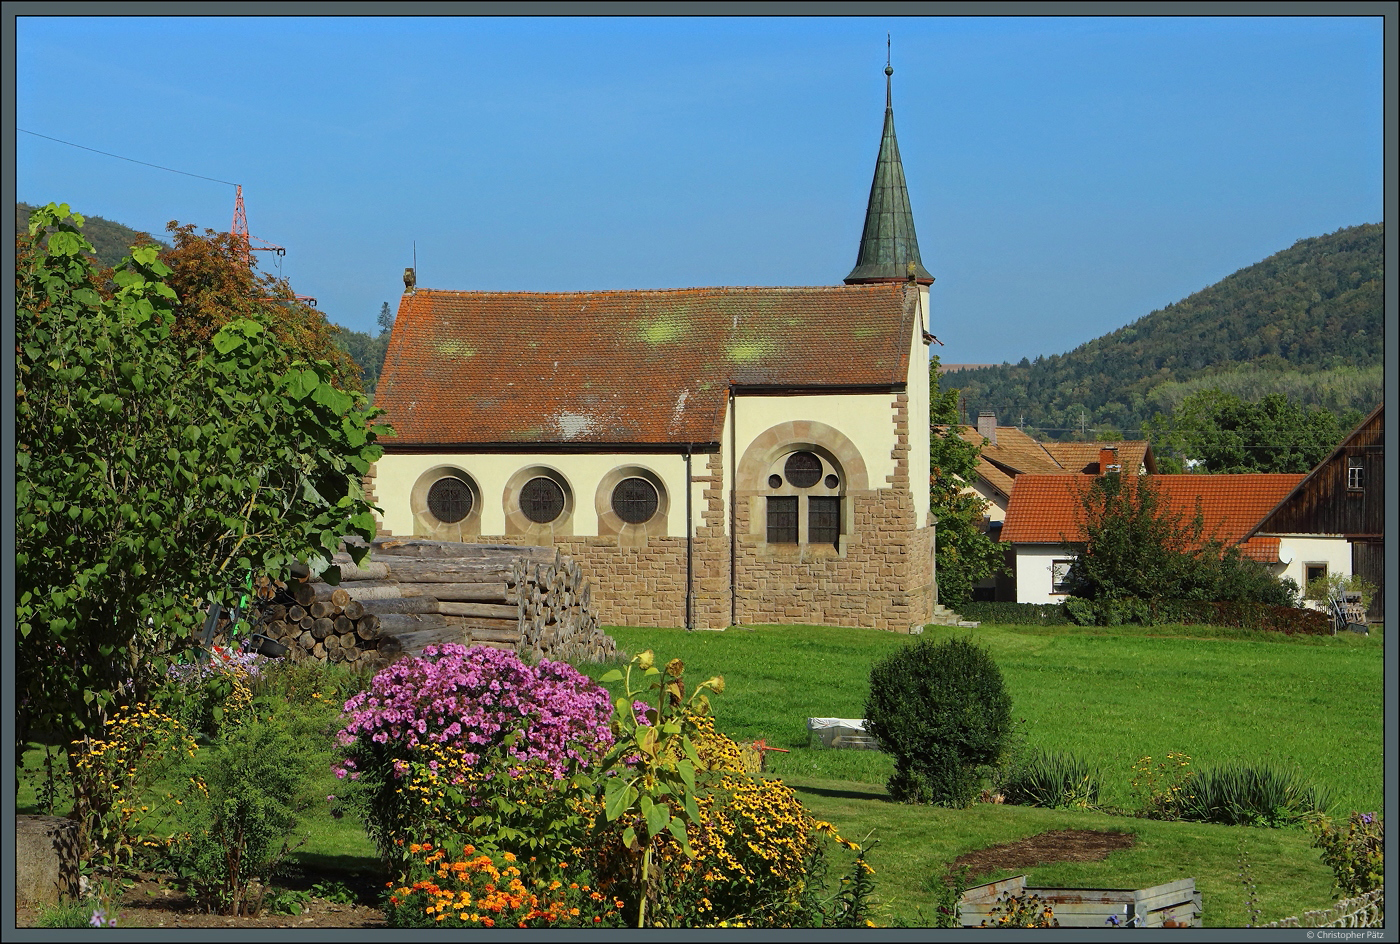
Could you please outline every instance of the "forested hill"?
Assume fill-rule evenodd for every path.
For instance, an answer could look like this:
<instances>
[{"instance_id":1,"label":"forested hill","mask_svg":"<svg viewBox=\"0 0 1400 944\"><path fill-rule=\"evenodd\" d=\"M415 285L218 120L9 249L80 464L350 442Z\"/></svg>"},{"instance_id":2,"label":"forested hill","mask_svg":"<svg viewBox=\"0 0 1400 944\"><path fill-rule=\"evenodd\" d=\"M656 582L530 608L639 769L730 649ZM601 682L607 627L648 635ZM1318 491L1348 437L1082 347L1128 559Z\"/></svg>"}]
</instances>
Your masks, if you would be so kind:
<instances>
[{"instance_id":1,"label":"forested hill","mask_svg":"<svg viewBox=\"0 0 1400 944\"><path fill-rule=\"evenodd\" d=\"M139 237L143 236L163 249L171 248L167 243L118 223L107 220L101 217L82 214L84 218L83 234L93 244L98 265L103 267L116 265L126 256ZM16 231L22 233L27 231L29 219L34 207L24 203L16 203Z\"/></svg>"},{"instance_id":2,"label":"forested hill","mask_svg":"<svg viewBox=\"0 0 1400 944\"><path fill-rule=\"evenodd\" d=\"M1269 392L1281 392L1298 402L1339 412L1354 408L1366 413L1381 401L1383 372L1383 224L1364 224L1302 241L1184 299L1064 354L992 367L963 370L947 378L946 386L962 388L966 418L973 423L981 410L993 410L1002 425L1022 425L1045 438L1107 438L1118 432L1133 435L1157 412L1169 413L1186 395L1213 386L1251 401Z\"/></svg>"}]
</instances>

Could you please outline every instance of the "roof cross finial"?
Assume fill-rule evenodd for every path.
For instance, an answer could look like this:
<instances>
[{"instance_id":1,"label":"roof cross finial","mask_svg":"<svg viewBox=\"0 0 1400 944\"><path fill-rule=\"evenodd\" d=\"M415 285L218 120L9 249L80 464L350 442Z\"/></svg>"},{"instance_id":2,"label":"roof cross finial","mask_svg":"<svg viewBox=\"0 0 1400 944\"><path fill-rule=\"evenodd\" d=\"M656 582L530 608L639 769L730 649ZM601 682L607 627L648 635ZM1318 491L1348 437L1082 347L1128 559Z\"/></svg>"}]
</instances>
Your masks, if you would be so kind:
<instances>
[{"instance_id":1,"label":"roof cross finial","mask_svg":"<svg viewBox=\"0 0 1400 944\"><path fill-rule=\"evenodd\" d=\"M893 71L891 64L891 60L890 47L891 43L890 38L890 33L887 32L887 63L884 71L887 77L887 110L892 108L891 83L891 78Z\"/></svg>"}]
</instances>

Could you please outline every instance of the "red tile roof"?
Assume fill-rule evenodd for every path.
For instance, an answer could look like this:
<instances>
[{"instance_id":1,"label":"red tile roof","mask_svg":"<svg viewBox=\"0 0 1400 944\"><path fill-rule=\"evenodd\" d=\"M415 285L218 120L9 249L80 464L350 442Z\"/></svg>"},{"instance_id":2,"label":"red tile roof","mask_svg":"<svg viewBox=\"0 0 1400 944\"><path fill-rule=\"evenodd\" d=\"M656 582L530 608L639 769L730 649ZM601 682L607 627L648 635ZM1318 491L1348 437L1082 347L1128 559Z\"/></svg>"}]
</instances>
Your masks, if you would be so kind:
<instances>
[{"instance_id":1,"label":"red tile roof","mask_svg":"<svg viewBox=\"0 0 1400 944\"><path fill-rule=\"evenodd\" d=\"M1127 472L1136 473L1139 468L1145 467L1148 473L1155 473L1156 465L1148 441L1113 441L1109 442L1045 442L1044 447L1066 471L1090 474L1101 474L1103 470L1099 468L1100 451L1104 448L1111 448L1116 450L1118 464Z\"/></svg>"},{"instance_id":2,"label":"red tile roof","mask_svg":"<svg viewBox=\"0 0 1400 944\"><path fill-rule=\"evenodd\" d=\"M729 288L563 293L464 292L420 289L402 298L375 398L398 434L387 446L510 443L666 444L719 442L729 385L791 387L894 387L906 383L918 294L901 282L848 286L781 288Z\"/></svg>"},{"instance_id":3,"label":"red tile roof","mask_svg":"<svg viewBox=\"0 0 1400 944\"><path fill-rule=\"evenodd\" d=\"M1193 517L1199 500L1207 537L1215 537L1227 545L1237 544L1305 477L1300 474L1256 474L1217 474L1157 475L1142 479L1157 488L1171 510ZM1077 543L1083 541L1081 493L1092 479L1081 476L1026 474L1017 477L1000 537L1004 542L1046 544ZM1242 546L1244 555L1262 561L1278 561L1278 539L1254 537Z\"/></svg>"}]
</instances>

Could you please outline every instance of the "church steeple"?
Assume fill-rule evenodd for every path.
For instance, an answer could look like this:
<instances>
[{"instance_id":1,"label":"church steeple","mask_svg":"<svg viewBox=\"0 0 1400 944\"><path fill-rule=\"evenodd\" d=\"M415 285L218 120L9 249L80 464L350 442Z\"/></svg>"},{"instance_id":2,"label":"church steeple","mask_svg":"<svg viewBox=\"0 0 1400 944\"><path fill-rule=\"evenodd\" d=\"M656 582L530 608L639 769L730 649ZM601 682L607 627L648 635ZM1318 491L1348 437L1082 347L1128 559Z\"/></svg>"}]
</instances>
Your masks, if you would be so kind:
<instances>
[{"instance_id":1,"label":"church steeple","mask_svg":"<svg viewBox=\"0 0 1400 944\"><path fill-rule=\"evenodd\" d=\"M886 61L887 92L883 131L856 266L843 281L848 284L907 280L911 274L918 283L927 285L934 281L921 262L905 179L895 134L892 105L891 78L894 69Z\"/></svg>"}]
</instances>

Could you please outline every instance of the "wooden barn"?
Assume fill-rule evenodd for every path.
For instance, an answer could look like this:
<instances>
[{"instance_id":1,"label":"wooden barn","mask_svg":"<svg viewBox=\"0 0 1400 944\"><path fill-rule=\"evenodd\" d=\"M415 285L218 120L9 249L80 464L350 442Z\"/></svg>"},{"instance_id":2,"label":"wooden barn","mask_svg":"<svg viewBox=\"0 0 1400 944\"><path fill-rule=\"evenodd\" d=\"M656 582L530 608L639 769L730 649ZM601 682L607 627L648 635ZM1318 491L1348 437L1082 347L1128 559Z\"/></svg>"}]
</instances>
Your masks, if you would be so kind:
<instances>
[{"instance_id":1,"label":"wooden barn","mask_svg":"<svg viewBox=\"0 0 1400 944\"><path fill-rule=\"evenodd\" d=\"M1351 570L1378 588L1366 615L1370 622L1383 619L1384 583L1384 454L1383 407L1382 403L1345 439L1332 454L1309 473L1248 535L1265 537L1298 534L1339 535L1345 537L1351 547Z\"/></svg>"}]
</instances>

